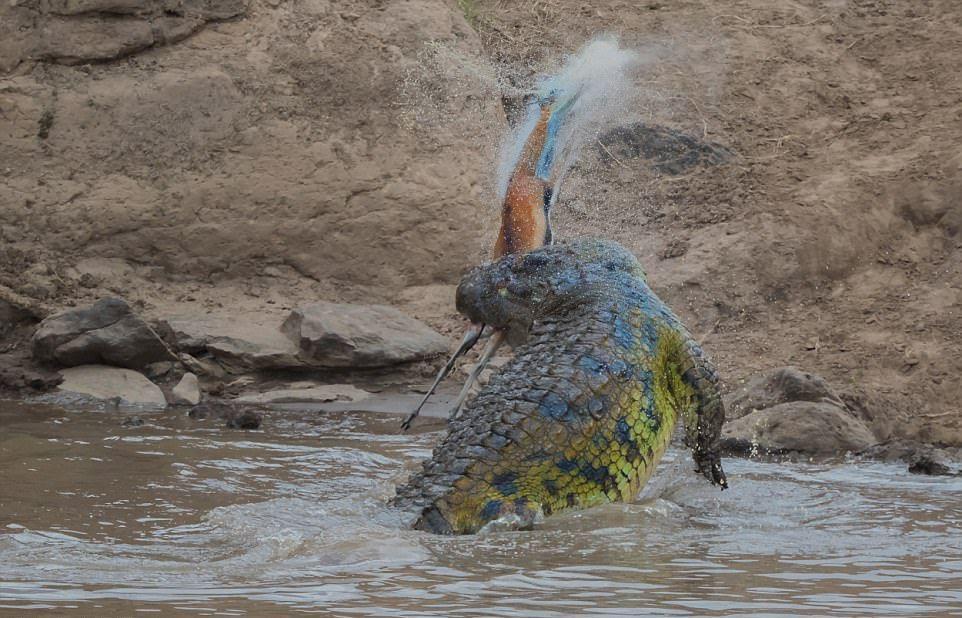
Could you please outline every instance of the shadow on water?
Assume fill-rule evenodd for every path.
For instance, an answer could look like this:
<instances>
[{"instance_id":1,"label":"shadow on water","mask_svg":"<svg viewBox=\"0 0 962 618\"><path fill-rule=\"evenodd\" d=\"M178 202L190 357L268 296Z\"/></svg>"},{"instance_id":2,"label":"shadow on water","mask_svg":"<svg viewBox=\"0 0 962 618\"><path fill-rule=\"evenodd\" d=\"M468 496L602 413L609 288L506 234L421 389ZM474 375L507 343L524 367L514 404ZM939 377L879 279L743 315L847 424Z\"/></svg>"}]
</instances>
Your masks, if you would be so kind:
<instances>
[{"instance_id":1,"label":"shadow on water","mask_svg":"<svg viewBox=\"0 0 962 618\"><path fill-rule=\"evenodd\" d=\"M123 427L123 414L0 403L0 611L16 613L28 608L114 615L143 610L197 614L281 614L299 609L342 615L398 616L504 614L528 616L606 615L947 615L962 609L962 480L911 476L898 465L859 462L836 465L731 461L732 489L721 494L690 473L685 454L671 452L638 501L549 518L532 532L500 532L478 537L441 538L405 529L405 516L383 506L395 483L428 456L437 432L398 436L396 415L351 413L273 412L261 432L230 431L171 412L143 414L144 426Z\"/></svg>"}]
</instances>

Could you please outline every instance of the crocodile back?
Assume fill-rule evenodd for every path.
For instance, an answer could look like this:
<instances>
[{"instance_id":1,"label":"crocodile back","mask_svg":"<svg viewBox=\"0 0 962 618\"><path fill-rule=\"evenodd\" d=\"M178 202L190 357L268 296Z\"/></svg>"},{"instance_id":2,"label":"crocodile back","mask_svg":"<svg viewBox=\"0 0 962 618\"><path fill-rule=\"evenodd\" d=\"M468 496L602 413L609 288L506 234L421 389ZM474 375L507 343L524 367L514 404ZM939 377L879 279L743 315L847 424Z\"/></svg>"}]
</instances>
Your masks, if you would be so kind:
<instances>
[{"instance_id":1,"label":"crocodile back","mask_svg":"<svg viewBox=\"0 0 962 618\"><path fill-rule=\"evenodd\" d=\"M543 314L535 312L527 338L510 361L451 424L448 432L421 471L399 488L395 504L414 509L418 517L415 527L441 533L473 533L492 520L509 517L526 526L542 515L614 501L631 501L648 479L667 446L678 417L692 415L695 403L693 391L683 379L689 337L679 321L648 287L639 269L615 269L601 286L575 286L580 302L555 303Z\"/></svg>"}]
</instances>

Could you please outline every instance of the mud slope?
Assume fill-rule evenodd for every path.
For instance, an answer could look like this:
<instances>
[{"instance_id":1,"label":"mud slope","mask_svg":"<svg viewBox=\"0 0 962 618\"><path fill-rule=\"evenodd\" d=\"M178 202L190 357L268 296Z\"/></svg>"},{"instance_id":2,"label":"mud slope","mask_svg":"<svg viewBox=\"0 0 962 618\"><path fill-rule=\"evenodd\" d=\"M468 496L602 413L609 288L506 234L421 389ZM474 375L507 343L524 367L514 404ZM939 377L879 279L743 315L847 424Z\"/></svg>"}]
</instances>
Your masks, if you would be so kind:
<instances>
[{"instance_id":1,"label":"mud slope","mask_svg":"<svg viewBox=\"0 0 962 618\"><path fill-rule=\"evenodd\" d=\"M389 297L408 285L455 281L461 270L477 258L476 246L463 240L477 225L478 146L436 127L425 131L400 122L396 103L400 82L430 40L467 54L478 50L478 39L458 10L441 0L366 2L296 1L126 2L91 0L83 2L3 3L0 18L7 35L0 47L0 67L9 70L0 83L0 217L5 271L0 284L55 305L64 299L90 297L111 289L150 305L179 298L231 305L237 297ZM453 115L463 105L472 105L471 121L484 118L502 122L496 98L480 97L462 82L463 97L447 97ZM450 92L456 86L438 81L421 85Z\"/></svg>"},{"instance_id":2,"label":"mud slope","mask_svg":"<svg viewBox=\"0 0 962 618\"><path fill-rule=\"evenodd\" d=\"M420 54L439 41L453 63L480 55L517 86L600 31L615 33L647 60L637 78L637 98L621 132L600 137L566 184L555 220L559 237L599 233L625 242L643 259L654 287L676 307L718 362L729 389L763 368L793 364L818 372L847 393L877 434L962 444L962 150L962 7L952 0L833 0L619 1L387 0L381 1L275 0L133 3L114 0L39 3L25 0L0 7L0 246L0 297L36 302L41 311L114 292L155 314L178 304L193 308L285 306L306 298L392 302L448 331L456 329L450 287L465 266L480 259L498 210L484 194L492 162L490 142L503 121L485 67L463 65L452 71L425 72ZM631 131L654 126L732 151L726 163L664 166L633 145ZM437 108L425 118L401 105L411 69L419 75L413 90Z\"/></svg>"},{"instance_id":3,"label":"mud slope","mask_svg":"<svg viewBox=\"0 0 962 618\"><path fill-rule=\"evenodd\" d=\"M489 54L512 66L539 65L569 48L572 40L609 30L642 51L649 61L638 81L637 119L678 129L701 140L720 142L736 153L733 163L666 175L616 140L607 142L575 172L556 218L561 235L593 233L617 237L641 255L654 285L683 315L716 358L731 387L757 369L793 363L817 371L845 390L877 432L959 444L962 438L962 202L962 79L957 66L962 53L962 7L950 0L907 3L881 0L777 2L553 2L535 3L479 2L475 20Z\"/></svg>"}]
</instances>

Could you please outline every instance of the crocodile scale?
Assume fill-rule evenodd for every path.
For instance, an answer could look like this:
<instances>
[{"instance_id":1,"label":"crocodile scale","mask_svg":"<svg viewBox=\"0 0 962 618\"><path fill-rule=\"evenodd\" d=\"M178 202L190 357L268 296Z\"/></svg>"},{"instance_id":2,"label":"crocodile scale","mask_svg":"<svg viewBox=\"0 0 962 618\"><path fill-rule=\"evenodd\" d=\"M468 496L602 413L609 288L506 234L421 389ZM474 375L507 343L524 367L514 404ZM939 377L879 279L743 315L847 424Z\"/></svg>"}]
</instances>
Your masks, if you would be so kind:
<instances>
[{"instance_id":1,"label":"crocodile scale","mask_svg":"<svg viewBox=\"0 0 962 618\"><path fill-rule=\"evenodd\" d=\"M697 471L724 489L727 485L716 448L725 413L712 367L677 317L648 287L643 269L632 254L614 242L588 239L545 247L523 255L510 255L471 271L458 286L457 309L473 321L506 329L516 354L449 425L449 430L420 471L398 488L392 504L415 512L415 528L442 534L471 534L498 518L529 528L539 516L611 502L632 500L644 486L667 447L677 420L683 420Z\"/></svg>"}]
</instances>

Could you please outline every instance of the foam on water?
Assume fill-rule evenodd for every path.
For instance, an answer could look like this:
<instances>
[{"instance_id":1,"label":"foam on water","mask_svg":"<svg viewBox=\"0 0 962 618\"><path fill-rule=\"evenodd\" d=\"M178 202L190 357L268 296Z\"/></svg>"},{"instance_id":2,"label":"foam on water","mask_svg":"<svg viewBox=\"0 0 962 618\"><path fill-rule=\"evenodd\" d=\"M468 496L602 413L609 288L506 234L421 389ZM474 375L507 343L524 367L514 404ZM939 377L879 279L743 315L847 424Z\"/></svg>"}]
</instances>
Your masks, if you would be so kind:
<instances>
[{"instance_id":1,"label":"foam on water","mask_svg":"<svg viewBox=\"0 0 962 618\"><path fill-rule=\"evenodd\" d=\"M228 432L193 423L176 414L158 414L146 425L128 430L115 415L99 412L46 414L36 410L5 412L0 405L0 454L6 475L0 491L0 609L63 609L74 606L96 615L129 615L137 608L167 612L277 614L302 609L342 615L438 616L488 614L535 616L601 613L612 615L718 615L745 614L944 615L962 606L962 478L926 478L908 474L903 466L873 463L819 464L759 462L733 458L726 463L732 488L722 493L693 473L689 452L671 449L639 501L553 515L528 531L494 530L474 537L439 537L409 529L408 515L386 505L396 482L425 457L436 434L397 435L397 417L357 414L333 418L311 412L274 414L259 433Z\"/></svg>"}]
</instances>

